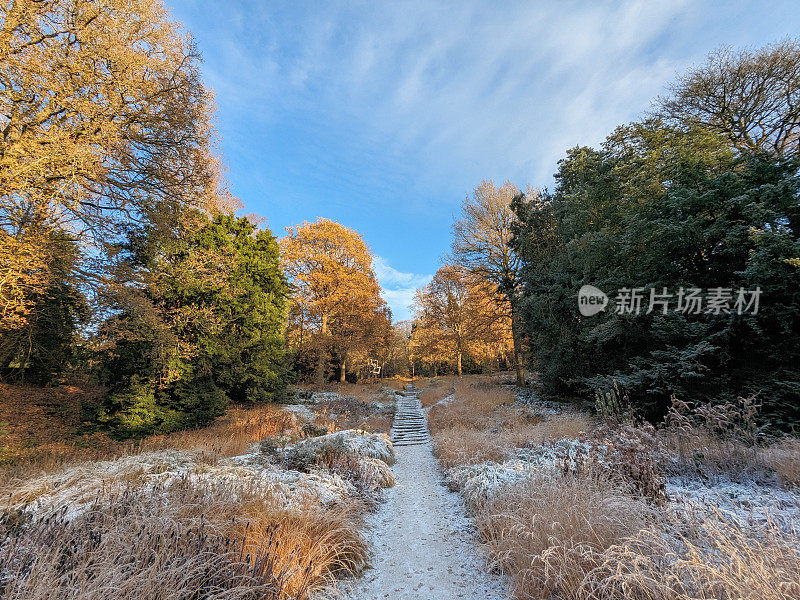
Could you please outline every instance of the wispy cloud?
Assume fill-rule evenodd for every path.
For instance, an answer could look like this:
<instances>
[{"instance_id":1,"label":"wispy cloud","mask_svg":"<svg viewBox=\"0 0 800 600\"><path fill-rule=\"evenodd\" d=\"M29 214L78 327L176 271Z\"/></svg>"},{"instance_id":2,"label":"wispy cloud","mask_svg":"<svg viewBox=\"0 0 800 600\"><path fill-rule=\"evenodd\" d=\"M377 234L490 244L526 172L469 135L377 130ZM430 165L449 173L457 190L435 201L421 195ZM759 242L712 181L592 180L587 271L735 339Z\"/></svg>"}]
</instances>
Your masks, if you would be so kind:
<instances>
[{"instance_id":1,"label":"wispy cloud","mask_svg":"<svg viewBox=\"0 0 800 600\"><path fill-rule=\"evenodd\" d=\"M209 70L212 84L239 108L260 106L256 119L277 120L299 110L317 122L350 127L356 137L379 140L398 156L412 151L424 176L463 175L465 168L476 171L472 178L490 176L527 180L548 178L567 146L599 140L622 118L648 107L648 102L686 59L668 50L652 53L653 45L674 32L689 15L687 0L662 1L567 3L493 3L462 1L450 4L418 1L374 4L328 3L324 9L295 11L259 3L225 3L224 11L239 15L231 22L240 35L219 40Z\"/></svg>"},{"instance_id":2,"label":"wispy cloud","mask_svg":"<svg viewBox=\"0 0 800 600\"><path fill-rule=\"evenodd\" d=\"M373 268L381 288L384 299L390 307L395 320L404 320L410 317L410 306L413 301L413 297L416 290L430 282L432 275L401 272L391 267L381 256L375 256L373 263Z\"/></svg>"},{"instance_id":3,"label":"wispy cloud","mask_svg":"<svg viewBox=\"0 0 800 600\"><path fill-rule=\"evenodd\" d=\"M549 187L559 160L572 145L597 145L618 125L642 116L669 82L720 44L762 45L800 31L800 16L795 0L774 0L766 11L756 0L726 3L680 0L567 0L551 2L467 0L368 2L341 0L314 3L249 0L165 0L194 33L205 59L204 74L216 93L231 182L249 210L265 214L277 229L324 213L360 230L393 265L414 263L413 272L432 272L449 239L450 218L460 200L483 178ZM405 231L418 232L409 246Z\"/></svg>"}]
</instances>

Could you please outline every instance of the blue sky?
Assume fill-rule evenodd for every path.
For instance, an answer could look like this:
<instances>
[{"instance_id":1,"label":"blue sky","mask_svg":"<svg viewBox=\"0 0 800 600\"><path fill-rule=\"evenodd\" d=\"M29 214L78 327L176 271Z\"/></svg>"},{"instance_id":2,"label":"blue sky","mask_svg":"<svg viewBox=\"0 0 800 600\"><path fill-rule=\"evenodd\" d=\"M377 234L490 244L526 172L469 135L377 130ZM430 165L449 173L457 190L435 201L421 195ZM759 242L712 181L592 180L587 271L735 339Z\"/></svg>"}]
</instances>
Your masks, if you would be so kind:
<instances>
[{"instance_id":1,"label":"blue sky","mask_svg":"<svg viewBox=\"0 0 800 600\"><path fill-rule=\"evenodd\" d=\"M800 33L798 2L704 2L700 1L578 2L417 1L335 2L232 0L165 0L175 16L193 33L203 57L205 82L215 90L222 143L232 190L245 204L245 213L260 213L279 237L288 226L326 216L358 230L376 255L375 269L396 319L404 319L414 289L428 281L449 246L451 223L461 201L483 178L550 187L557 162L569 146L598 144L616 125L641 117L669 82L720 45L759 46Z\"/></svg>"}]
</instances>

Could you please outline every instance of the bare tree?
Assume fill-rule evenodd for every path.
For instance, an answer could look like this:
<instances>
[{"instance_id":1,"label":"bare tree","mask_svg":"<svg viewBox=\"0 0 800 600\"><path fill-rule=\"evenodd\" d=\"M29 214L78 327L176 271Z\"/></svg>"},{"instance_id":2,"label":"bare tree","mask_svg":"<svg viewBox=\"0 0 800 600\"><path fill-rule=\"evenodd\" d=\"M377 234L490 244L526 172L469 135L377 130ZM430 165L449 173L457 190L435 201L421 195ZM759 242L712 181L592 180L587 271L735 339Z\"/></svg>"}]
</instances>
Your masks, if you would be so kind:
<instances>
[{"instance_id":1,"label":"bare tree","mask_svg":"<svg viewBox=\"0 0 800 600\"><path fill-rule=\"evenodd\" d=\"M510 245L513 236L512 227L516 218L511 208L512 199L522 194L520 190L509 181L497 188L492 180L484 180L475 189L472 195L466 197L462 205L462 215L453 225L452 253L456 261L474 273L484 277L496 285L498 290L510 304L512 316L512 334L514 345L513 359L518 386L525 384L522 335L517 306L520 260ZM530 194L536 194L535 190L528 190Z\"/></svg>"},{"instance_id":2,"label":"bare tree","mask_svg":"<svg viewBox=\"0 0 800 600\"><path fill-rule=\"evenodd\" d=\"M796 153L800 142L800 40L786 40L780 43L755 51L734 52L730 47L722 47L711 54L704 65L688 73L673 86L671 95L660 100L660 114L665 118L679 123L703 127L728 137L739 151L763 151L784 155Z\"/></svg>"}]
</instances>

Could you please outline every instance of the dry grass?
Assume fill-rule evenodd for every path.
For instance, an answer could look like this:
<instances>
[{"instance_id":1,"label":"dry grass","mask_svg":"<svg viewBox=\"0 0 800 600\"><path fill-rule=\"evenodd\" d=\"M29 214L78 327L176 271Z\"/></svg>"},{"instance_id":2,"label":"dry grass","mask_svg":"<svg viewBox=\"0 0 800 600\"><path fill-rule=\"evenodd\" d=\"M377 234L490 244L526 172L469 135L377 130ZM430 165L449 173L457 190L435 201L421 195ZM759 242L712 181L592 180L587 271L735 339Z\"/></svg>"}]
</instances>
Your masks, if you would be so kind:
<instances>
[{"instance_id":1,"label":"dry grass","mask_svg":"<svg viewBox=\"0 0 800 600\"><path fill-rule=\"evenodd\" d=\"M39 447L35 451L21 455L0 470L0 494L6 495L22 481L40 475L57 472L77 464L102 460L112 460L120 457L167 449L196 450L204 454L204 460L212 464L220 459L245 453L251 444L276 435L284 434L299 436L301 424L295 416L280 410L280 406L264 406L232 409L210 426L195 430L181 431L166 435L153 437L133 442L115 442L106 437L107 443L91 451L82 451L69 452L69 448L81 443L83 438L74 434L71 443L60 442L57 452L50 443Z\"/></svg>"},{"instance_id":2,"label":"dry grass","mask_svg":"<svg viewBox=\"0 0 800 600\"><path fill-rule=\"evenodd\" d=\"M505 459L513 447L509 442L508 435L494 433L461 424L458 424L438 430L435 436L436 454L444 467L448 469L457 466L475 464L492 461L499 462Z\"/></svg>"},{"instance_id":3,"label":"dry grass","mask_svg":"<svg viewBox=\"0 0 800 600\"><path fill-rule=\"evenodd\" d=\"M335 393L338 397L325 400L308 407L315 412L314 423L332 432L343 429L359 429L375 433L389 433L393 422L394 410L395 390L400 390L405 386L406 380L399 378L389 378L366 383L328 383L321 385L307 384L299 386L301 393L308 395L320 392Z\"/></svg>"},{"instance_id":4,"label":"dry grass","mask_svg":"<svg viewBox=\"0 0 800 600\"><path fill-rule=\"evenodd\" d=\"M770 466L765 460L761 449L766 438L757 420L759 408L754 397L740 398L735 402L713 405L694 405L673 397L672 405L667 416L665 427L661 430L660 442L669 461L665 460L673 473L712 479L721 476L734 480L760 479L769 473Z\"/></svg>"},{"instance_id":5,"label":"dry grass","mask_svg":"<svg viewBox=\"0 0 800 600\"><path fill-rule=\"evenodd\" d=\"M426 384L417 383L417 387L422 388L419 397L422 407L428 407L434 405L453 393L454 389L450 378L446 381L442 379L434 379L424 380Z\"/></svg>"},{"instance_id":6,"label":"dry grass","mask_svg":"<svg viewBox=\"0 0 800 600\"><path fill-rule=\"evenodd\" d=\"M168 449L198 450L206 453L208 462L245 453L253 443L276 436L301 437L303 421L295 415L283 411L280 405L233 407L223 416L207 427L125 442L118 442L101 433L81 436L80 405L84 400L95 398L102 390L90 387L64 386L57 388L45 388L0 384L3 400L0 404L0 494L23 479L46 473L52 473L82 462L110 460L124 456ZM330 384L325 387L339 389L348 396L313 406L317 413L316 420L331 431L354 428L374 432L389 432L393 418L393 395L387 392L387 382L402 387L402 380L389 379L371 384ZM377 408L370 403L386 402L385 408Z\"/></svg>"},{"instance_id":7,"label":"dry grass","mask_svg":"<svg viewBox=\"0 0 800 600\"><path fill-rule=\"evenodd\" d=\"M686 515L681 519L664 514L642 500L623 492L616 481L586 474L582 476L532 478L503 488L477 509L477 522L480 533L498 566L512 577L515 599L616 600L622 598L638 600L793 600L800 597L800 539L774 528L763 531L746 531L718 516L699 522Z\"/></svg>"},{"instance_id":8,"label":"dry grass","mask_svg":"<svg viewBox=\"0 0 800 600\"><path fill-rule=\"evenodd\" d=\"M432 406L428 415L430 428L435 440L437 456L446 468L492 461L499 462L509 457L516 448L533 446L566 438L576 438L592 429L595 425L587 416L580 413L565 413L545 418L523 405L515 405L513 388L492 383L488 378L470 379L455 382L453 401Z\"/></svg>"},{"instance_id":9,"label":"dry grass","mask_svg":"<svg viewBox=\"0 0 800 600\"><path fill-rule=\"evenodd\" d=\"M472 426L478 429L484 429L494 410L501 406L510 405L514 400L513 390L509 388L496 386L482 380L470 379L455 382L453 393L455 398L449 403L432 406L428 414L429 423L432 432L457 425L463 425Z\"/></svg>"},{"instance_id":10,"label":"dry grass","mask_svg":"<svg viewBox=\"0 0 800 600\"><path fill-rule=\"evenodd\" d=\"M754 536L721 518L716 517L701 523L695 523L687 532L669 536L660 528L647 529L606 550L598 567L587 575L579 590L579 597L589 600L615 600L622 597L638 600L794 600L800 597L800 540L773 529Z\"/></svg>"},{"instance_id":11,"label":"dry grass","mask_svg":"<svg viewBox=\"0 0 800 600\"><path fill-rule=\"evenodd\" d=\"M247 453L254 443L265 440L294 441L304 436L303 419L274 405L231 409L211 426L122 444L101 435L80 436L79 405L88 393L75 389L61 391L3 386L16 400L2 405L3 418L16 424L1 428L7 461L0 473L0 493L16 501L23 492L32 498L56 488L72 511L33 517L29 511L0 515L0 565L0 597L41 600L69 597L81 600L107 598L303 598L341 575L360 572L366 565L367 549L359 530L362 516L372 507L380 489L392 483L392 474L383 462L344 456L327 465L328 471L344 478L355 485L357 492L327 505L311 494L297 496L298 501L287 501L285 487L271 487L260 479L207 479L185 476L171 477L169 486L154 486L151 475L162 471L158 465L149 465L148 460L178 461L166 471L189 459L192 474L229 466L222 459ZM374 403L394 399L382 384L346 387L347 399L322 403L320 416L333 430L354 427L381 431L390 428L393 409L389 402L384 409ZM121 459L131 466L106 475L97 461ZM28 418L44 437L38 443L32 432L22 431ZM79 504L69 499L83 490L89 495Z\"/></svg>"},{"instance_id":12,"label":"dry grass","mask_svg":"<svg viewBox=\"0 0 800 600\"><path fill-rule=\"evenodd\" d=\"M796 438L787 438L777 443L770 446L765 449L762 454L764 460L769 467L776 472L782 484L788 487L795 487L800 486L800 439Z\"/></svg>"},{"instance_id":13,"label":"dry grass","mask_svg":"<svg viewBox=\"0 0 800 600\"><path fill-rule=\"evenodd\" d=\"M530 479L504 487L480 508L476 517L478 529L498 566L512 577L514 597L518 599L549 598L571 599L582 597L577 593L585 576L600 565L602 552L628 537L636 534L654 518L654 512L646 503L622 492L613 482L592 476L568 476Z\"/></svg>"},{"instance_id":14,"label":"dry grass","mask_svg":"<svg viewBox=\"0 0 800 600\"><path fill-rule=\"evenodd\" d=\"M395 405L388 401L372 400L368 402L353 396L341 396L336 398L320 402L311 407L315 413L314 423L325 428L330 432L343 429L357 429L375 433L389 433L394 419Z\"/></svg>"},{"instance_id":15,"label":"dry grass","mask_svg":"<svg viewBox=\"0 0 800 600\"><path fill-rule=\"evenodd\" d=\"M472 424L458 422L435 430L436 454L445 468L489 462L500 462L511 457L518 448L535 446L564 439L576 439L590 430L593 424L587 417L579 414L568 414L554 416L545 421L530 420L514 411L498 411L490 420L493 424L486 428L480 428Z\"/></svg>"},{"instance_id":16,"label":"dry grass","mask_svg":"<svg viewBox=\"0 0 800 600\"><path fill-rule=\"evenodd\" d=\"M40 464L49 470L68 460L94 460L107 457L119 451L120 444L111 440L106 434L78 435L81 425L81 404L87 401L93 401L104 392L103 388L77 382L73 384L49 387L0 383L0 470L18 465L31 464Z\"/></svg>"},{"instance_id":17,"label":"dry grass","mask_svg":"<svg viewBox=\"0 0 800 600\"><path fill-rule=\"evenodd\" d=\"M342 505L329 509L316 505L287 508L263 493L249 493L246 489L196 485L185 481L144 493L134 488L115 498L100 498L93 509L70 520L61 513L35 523L11 514L0 522L0 533L5 540L0 546L0 562L6 569L0 576L0 590L5 598L40 600L70 597L80 599L201 598L305 598L310 591L326 584L336 575L358 572L365 567L366 545L357 530L358 506Z\"/></svg>"},{"instance_id":18,"label":"dry grass","mask_svg":"<svg viewBox=\"0 0 800 600\"><path fill-rule=\"evenodd\" d=\"M709 481L718 475L733 479L774 481L775 472L784 486L800 485L800 440L790 437L770 445L756 421L757 407L752 397L718 406L695 407L675 401L667 426L659 431L645 424L623 421L601 425L582 413L540 411L536 405L512 404L509 389L478 380L455 382L454 400L431 407L428 415L438 454L445 468L505 461L522 449L567 439L584 440L577 448L589 454L575 457L577 468L566 470L535 470L523 475L490 471L491 492L470 503L469 485L463 483L465 496L475 514L479 531L498 567L512 578L515 599L617 600L624 597L639 600L786 600L800 598L800 539L777 528L743 530L719 517L707 518L704 513L671 512L666 503L664 470Z\"/></svg>"}]
</instances>

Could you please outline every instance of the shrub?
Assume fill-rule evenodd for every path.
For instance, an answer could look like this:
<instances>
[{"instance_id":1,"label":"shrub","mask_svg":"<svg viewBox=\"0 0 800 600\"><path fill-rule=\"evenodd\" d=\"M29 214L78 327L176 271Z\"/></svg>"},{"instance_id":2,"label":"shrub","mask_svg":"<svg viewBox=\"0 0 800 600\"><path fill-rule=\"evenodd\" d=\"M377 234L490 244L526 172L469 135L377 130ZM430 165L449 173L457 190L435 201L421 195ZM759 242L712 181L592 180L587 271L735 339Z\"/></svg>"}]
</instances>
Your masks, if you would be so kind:
<instances>
[{"instance_id":1,"label":"shrub","mask_svg":"<svg viewBox=\"0 0 800 600\"><path fill-rule=\"evenodd\" d=\"M606 476L615 480L649 501L659 505L666 504L668 498L666 490L666 479L658 460L663 456L659 451L660 444L653 426L646 423L635 425L629 424L607 425L596 430L593 435L593 443L602 450L599 467L605 470Z\"/></svg>"},{"instance_id":2,"label":"shrub","mask_svg":"<svg viewBox=\"0 0 800 600\"><path fill-rule=\"evenodd\" d=\"M110 426L114 437L118 439L124 439L134 437L142 437L156 433L165 433L178 428L180 414L176 411L165 407L157 401L155 390L151 384L133 376L128 386L121 390L113 393L107 398L107 404L111 407L113 416L109 417L103 411L99 420Z\"/></svg>"}]
</instances>

